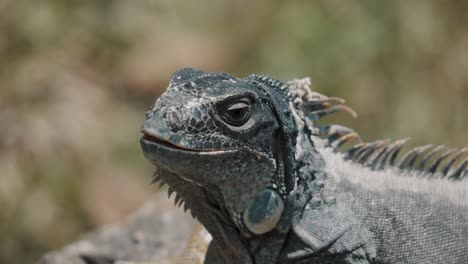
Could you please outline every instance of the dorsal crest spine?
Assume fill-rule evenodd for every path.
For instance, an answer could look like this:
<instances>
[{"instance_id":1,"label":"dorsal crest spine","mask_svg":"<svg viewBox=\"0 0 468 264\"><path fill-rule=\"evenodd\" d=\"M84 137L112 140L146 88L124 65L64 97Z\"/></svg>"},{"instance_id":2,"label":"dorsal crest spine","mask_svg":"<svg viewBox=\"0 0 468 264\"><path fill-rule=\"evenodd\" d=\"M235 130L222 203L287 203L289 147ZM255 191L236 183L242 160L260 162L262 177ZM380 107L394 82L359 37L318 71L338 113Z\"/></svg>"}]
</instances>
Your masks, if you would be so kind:
<instances>
[{"instance_id":1,"label":"dorsal crest spine","mask_svg":"<svg viewBox=\"0 0 468 264\"><path fill-rule=\"evenodd\" d=\"M353 163L361 165L373 170L395 169L410 175L417 175L424 177L446 178L452 180L461 180L468 175L468 147L461 149L449 149L442 145L436 146L432 145L416 146L407 151L399 158L402 148L408 143L409 138L396 140L392 143L389 139L363 143L358 143L343 151L344 158ZM330 97L311 90L311 83L309 78L297 79L284 83L274 80L267 76L261 76L251 75L258 81L274 87L282 87L287 90L289 99L293 102L296 110L301 112L305 122L313 135L324 139L326 146L332 148L335 152L339 152L339 148L345 144L354 140L361 141L360 137L353 129L337 124L318 125L318 121L324 117L337 112L346 112L356 118L356 113L353 109L346 105L344 100L340 98Z\"/></svg>"}]
</instances>

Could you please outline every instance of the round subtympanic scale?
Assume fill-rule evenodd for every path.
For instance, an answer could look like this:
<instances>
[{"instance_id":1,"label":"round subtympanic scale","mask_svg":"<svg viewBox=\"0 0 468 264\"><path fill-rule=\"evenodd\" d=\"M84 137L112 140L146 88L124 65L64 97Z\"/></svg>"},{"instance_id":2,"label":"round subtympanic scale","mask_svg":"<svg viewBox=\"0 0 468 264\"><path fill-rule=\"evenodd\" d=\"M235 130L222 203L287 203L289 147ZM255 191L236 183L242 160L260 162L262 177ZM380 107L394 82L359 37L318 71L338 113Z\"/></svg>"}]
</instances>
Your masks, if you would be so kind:
<instances>
[{"instance_id":1,"label":"round subtympanic scale","mask_svg":"<svg viewBox=\"0 0 468 264\"><path fill-rule=\"evenodd\" d=\"M277 224L281 217L282 213L284 210L284 203L279 193L271 189L268 188L258 193L252 200L251 200L246 208L243 213L243 221L245 225L252 233L257 234L263 234L268 232L272 230Z\"/></svg>"}]
</instances>

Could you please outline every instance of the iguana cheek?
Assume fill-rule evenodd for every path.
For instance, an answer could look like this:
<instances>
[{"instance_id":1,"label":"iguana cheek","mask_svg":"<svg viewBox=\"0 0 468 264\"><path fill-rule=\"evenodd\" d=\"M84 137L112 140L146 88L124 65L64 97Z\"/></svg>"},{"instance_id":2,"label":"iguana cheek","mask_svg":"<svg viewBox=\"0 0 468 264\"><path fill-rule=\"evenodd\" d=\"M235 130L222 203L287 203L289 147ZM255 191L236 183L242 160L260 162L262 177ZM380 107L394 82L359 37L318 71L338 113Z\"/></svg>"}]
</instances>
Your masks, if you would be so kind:
<instances>
[{"instance_id":1,"label":"iguana cheek","mask_svg":"<svg viewBox=\"0 0 468 264\"><path fill-rule=\"evenodd\" d=\"M281 197L276 191L267 188L261 192L256 195L249 203L247 207L244 211L242 217L244 223L247 228L253 233L258 235L266 233L272 230L276 226L280 219L285 206Z\"/></svg>"}]
</instances>

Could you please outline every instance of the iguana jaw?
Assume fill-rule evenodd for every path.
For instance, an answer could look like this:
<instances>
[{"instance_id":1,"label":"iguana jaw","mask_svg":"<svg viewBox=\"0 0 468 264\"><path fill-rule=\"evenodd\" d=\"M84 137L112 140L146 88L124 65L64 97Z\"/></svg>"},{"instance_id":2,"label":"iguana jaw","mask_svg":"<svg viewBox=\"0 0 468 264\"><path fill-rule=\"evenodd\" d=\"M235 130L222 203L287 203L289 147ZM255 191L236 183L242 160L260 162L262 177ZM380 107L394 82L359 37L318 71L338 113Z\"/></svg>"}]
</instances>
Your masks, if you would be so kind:
<instances>
[{"instance_id":1,"label":"iguana jaw","mask_svg":"<svg viewBox=\"0 0 468 264\"><path fill-rule=\"evenodd\" d=\"M222 159L229 160L232 155L237 155L241 150L234 149L228 150L202 149L194 149L178 144L166 140L143 131L145 133L140 140L140 142L145 158L156 165L161 166L176 174L186 181L194 182L201 184L208 182L209 179L205 179L205 175L198 173L194 173L195 167L199 164L204 164L212 162L213 160ZM205 169L207 174L209 170Z\"/></svg>"}]
</instances>

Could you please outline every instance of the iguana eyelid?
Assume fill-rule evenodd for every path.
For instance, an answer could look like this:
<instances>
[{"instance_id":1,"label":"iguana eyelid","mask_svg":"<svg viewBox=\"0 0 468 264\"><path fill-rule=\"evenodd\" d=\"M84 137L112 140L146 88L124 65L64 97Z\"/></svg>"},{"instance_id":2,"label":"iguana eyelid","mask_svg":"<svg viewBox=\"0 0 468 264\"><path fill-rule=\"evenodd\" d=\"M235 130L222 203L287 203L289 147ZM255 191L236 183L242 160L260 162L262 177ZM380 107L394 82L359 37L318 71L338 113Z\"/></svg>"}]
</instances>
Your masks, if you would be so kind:
<instances>
[{"instance_id":1,"label":"iguana eyelid","mask_svg":"<svg viewBox=\"0 0 468 264\"><path fill-rule=\"evenodd\" d=\"M246 102L242 100L242 101L231 104L225 109L228 110L236 110L243 109L247 107L250 107L250 102Z\"/></svg>"},{"instance_id":2,"label":"iguana eyelid","mask_svg":"<svg viewBox=\"0 0 468 264\"><path fill-rule=\"evenodd\" d=\"M224 122L225 122L232 126L239 127L245 124L250 118L251 112L251 108L250 104L247 104L243 102L237 102L225 108L220 111L220 115Z\"/></svg>"},{"instance_id":3,"label":"iguana eyelid","mask_svg":"<svg viewBox=\"0 0 468 264\"><path fill-rule=\"evenodd\" d=\"M235 103L233 102L244 102L249 104L250 105L254 104L254 103L257 99L257 95L253 93L249 92L244 92L246 93L242 93L226 97L215 103L218 107L221 106L226 105L230 105Z\"/></svg>"},{"instance_id":4,"label":"iguana eyelid","mask_svg":"<svg viewBox=\"0 0 468 264\"><path fill-rule=\"evenodd\" d=\"M233 97L229 98L229 97L217 103L217 110L221 119L230 126L237 127L243 126L250 118L254 95L250 93L246 93ZM237 114L241 114L243 115L238 117L232 116L232 114L239 111L243 111Z\"/></svg>"}]
</instances>

